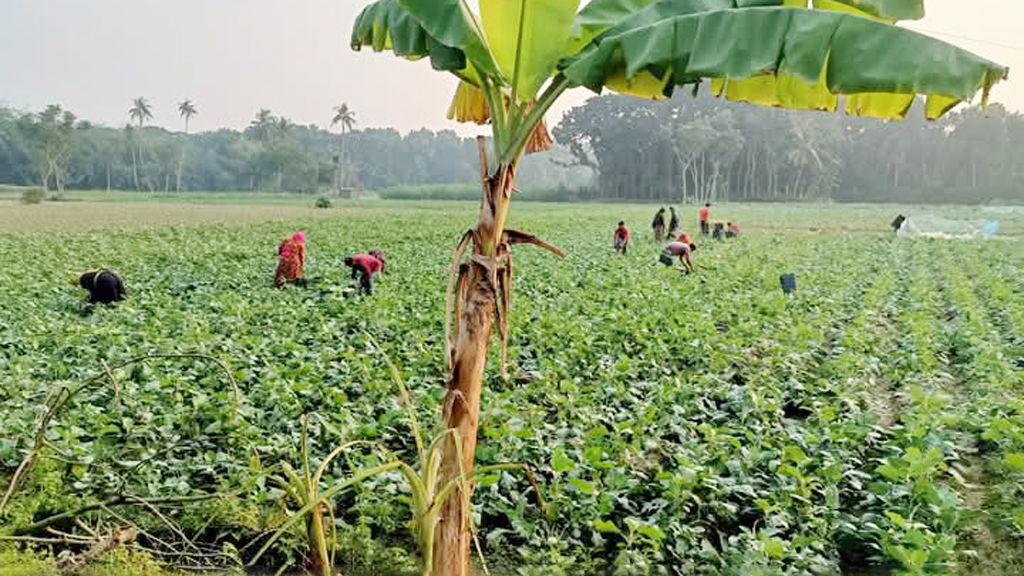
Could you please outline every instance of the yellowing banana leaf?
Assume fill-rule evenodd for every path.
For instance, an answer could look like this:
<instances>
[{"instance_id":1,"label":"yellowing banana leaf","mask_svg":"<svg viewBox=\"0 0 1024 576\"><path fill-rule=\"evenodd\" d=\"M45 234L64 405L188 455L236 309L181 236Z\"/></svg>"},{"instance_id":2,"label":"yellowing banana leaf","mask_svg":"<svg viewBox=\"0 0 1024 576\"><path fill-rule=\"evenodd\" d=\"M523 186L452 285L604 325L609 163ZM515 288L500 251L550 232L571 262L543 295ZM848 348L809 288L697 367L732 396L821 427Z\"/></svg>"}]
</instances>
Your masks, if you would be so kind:
<instances>
[{"instance_id":1,"label":"yellowing banana leaf","mask_svg":"<svg viewBox=\"0 0 1024 576\"><path fill-rule=\"evenodd\" d=\"M849 94L845 99L845 110L848 115L859 116L888 120L899 120L905 118L915 99L915 94L867 93Z\"/></svg>"},{"instance_id":2,"label":"yellowing banana leaf","mask_svg":"<svg viewBox=\"0 0 1024 576\"><path fill-rule=\"evenodd\" d=\"M564 54L565 39L569 33L580 0L480 0L481 19L490 50L506 80L518 83L516 96L519 104L532 100L539 89L555 69L555 64Z\"/></svg>"},{"instance_id":3,"label":"yellowing banana leaf","mask_svg":"<svg viewBox=\"0 0 1024 576\"><path fill-rule=\"evenodd\" d=\"M670 75L667 73L659 77L647 71L643 71L631 78L621 72L609 76L605 84L607 88L617 93L645 98L666 99L666 89Z\"/></svg>"},{"instance_id":4,"label":"yellowing banana leaf","mask_svg":"<svg viewBox=\"0 0 1024 576\"><path fill-rule=\"evenodd\" d=\"M934 94L928 96L926 100L926 119L933 120L939 118L959 103L959 99L942 95Z\"/></svg>"},{"instance_id":5,"label":"yellowing banana leaf","mask_svg":"<svg viewBox=\"0 0 1024 576\"><path fill-rule=\"evenodd\" d=\"M809 83L782 69L778 74L766 74L744 79L714 79L711 85L712 93L717 96L722 96L731 101L741 101L763 106L805 110L836 111L839 99L837 95L830 92L824 84L824 72L817 83Z\"/></svg>"},{"instance_id":6,"label":"yellowing banana leaf","mask_svg":"<svg viewBox=\"0 0 1024 576\"><path fill-rule=\"evenodd\" d=\"M810 85L821 83L830 95L873 93L869 96L852 98L852 109L862 114L892 117L895 111L905 113L907 95L924 94L934 99L929 113L949 108L950 99L965 100L1003 78L1006 70L994 63L956 47L909 30L839 12L778 7L763 7L711 11L666 18L650 23L648 18L637 18L638 27L630 27L633 17L625 20L594 41L577 56L561 61L561 71L570 82L598 92L622 74L631 79L644 72L667 78L666 93L673 86L693 84L709 78L726 78L726 96L731 82L763 77L735 87L733 96L763 105L835 109L835 103ZM892 99L882 101L880 94L893 95Z\"/></svg>"}]
</instances>

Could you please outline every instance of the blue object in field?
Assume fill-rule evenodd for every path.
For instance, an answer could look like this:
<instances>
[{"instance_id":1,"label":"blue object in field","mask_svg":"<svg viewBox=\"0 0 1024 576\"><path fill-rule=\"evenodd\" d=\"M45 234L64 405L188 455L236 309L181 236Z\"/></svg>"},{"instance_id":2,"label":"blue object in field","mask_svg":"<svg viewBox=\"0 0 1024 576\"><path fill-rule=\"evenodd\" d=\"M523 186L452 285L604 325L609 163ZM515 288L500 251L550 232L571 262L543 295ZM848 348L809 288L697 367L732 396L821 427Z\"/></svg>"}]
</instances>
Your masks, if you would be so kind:
<instances>
[{"instance_id":1,"label":"blue object in field","mask_svg":"<svg viewBox=\"0 0 1024 576\"><path fill-rule=\"evenodd\" d=\"M796 289L796 280L795 275L790 273L791 274L784 274L780 276L781 287L784 293L788 294L794 292Z\"/></svg>"},{"instance_id":2,"label":"blue object in field","mask_svg":"<svg viewBox=\"0 0 1024 576\"><path fill-rule=\"evenodd\" d=\"M982 232L984 237L991 237L997 235L999 231L1000 227L999 221L993 221L989 220L984 222Z\"/></svg>"}]
</instances>

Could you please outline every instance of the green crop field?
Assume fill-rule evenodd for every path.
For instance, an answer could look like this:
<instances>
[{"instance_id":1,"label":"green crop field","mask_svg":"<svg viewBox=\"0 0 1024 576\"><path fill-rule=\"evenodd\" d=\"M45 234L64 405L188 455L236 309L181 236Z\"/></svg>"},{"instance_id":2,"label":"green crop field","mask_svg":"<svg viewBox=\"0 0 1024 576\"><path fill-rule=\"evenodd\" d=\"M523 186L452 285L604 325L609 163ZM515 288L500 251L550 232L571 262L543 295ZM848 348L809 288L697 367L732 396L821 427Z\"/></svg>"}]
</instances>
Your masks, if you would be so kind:
<instances>
[{"instance_id":1,"label":"green crop field","mask_svg":"<svg viewBox=\"0 0 1024 576\"><path fill-rule=\"evenodd\" d=\"M895 240L887 225L900 207L779 205L717 206L713 217L738 221L745 235L726 242L704 241L694 255L701 270L688 276L659 264L649 226L654 206L519 204L513 207L512 224L566 250L563 260L533 247L516 247L510 340L510 380L500 379L497 345L493 347L482 400L478 466L516 461L531 466L537 485L515 469L478 477L473 506L479 543L490 571L498 574L847 575L1024 574L1024 332L1024 215L1003 215L1003 240ZM299 507L275 479L303 466L303 421L314 468L335 447L358 440L325 468L322 489L396 457L415 465L417 455L409 415L389 362L397 367L427 438L434 436L443 398L445 285L455 243L476 216L476 203L364 201L321 211L288 201L258 208L232 204L111 201L0 207L0 561L0 575L50 574L57 549L68 547L67 534L135 524L140 533L121 564L156 560L173 569L247 565L276 530L285 528L250 570L300 569L307 546L301 524L285 525ZM331 497L339 568L344 574L416 574L418 569L410 523L410 490L403 476L392 471L366 478ZM129 300L85 312L82 292L68 283L69 273L101 265L117 269L125 279ZM307 276L321 278L313 289L272 288L277 243L299 228L307 232ZM376 247L388 254L388 273L371 298L352 297L344 256ZM614 224L622 218L635 232L629 256L617 257L610 247ZM799 289L788 297L778 288L781 273L795 273ZM928 210L943 216L979 217L976 209ZM688 208L682 220L692 234L696 210ZM25 535L39 539L31 551L23 548Z\"/></svg>"}]
</instances>

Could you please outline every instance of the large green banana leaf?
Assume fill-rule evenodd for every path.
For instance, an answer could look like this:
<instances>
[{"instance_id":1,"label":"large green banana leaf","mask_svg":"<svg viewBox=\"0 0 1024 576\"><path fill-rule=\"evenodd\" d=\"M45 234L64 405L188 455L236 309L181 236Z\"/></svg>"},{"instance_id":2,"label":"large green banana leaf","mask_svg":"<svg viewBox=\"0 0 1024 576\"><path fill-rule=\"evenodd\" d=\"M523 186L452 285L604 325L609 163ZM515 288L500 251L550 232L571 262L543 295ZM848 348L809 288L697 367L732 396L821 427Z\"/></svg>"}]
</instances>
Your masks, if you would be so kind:
<instances>
[{"instance_id":1,"label":"large green banana leaf","mask_svg":"<svg viewBox=\"0 0 1024 576\"><path fill-rule=\"evenodd\" d=\"M812 0L815 8L827 8L829 4L842 4L872 16L891 21L910 19L921 19L924 15L924 0Z\"/></svg>"},{"instance_id":2,"label":"large green banana leaf","mask_svg":"<svg viewBox=\"0 0 1024 576\"><path fill-rule=\"evenodd\" d=\"M461 50L472 65L478 72L498 76L499 72L484 38L484 33L476 17L464 0L396 0L433 38L444 44Z\"/></svg>"},{"instance_id":3,"label":"large green banana leaf","mask_svg":"<svg viewBox=\"0 0 1024 576\"><path fill-rule=\"evenodd\" d=\"M381 0L365 7L356 20L352 30L351 45L353 49L358 50L365 46L371 47L374 51L391 50L398 56L412 60L430 57L432 65L435 69L456 72L466 69L466 57L464 52L457 48L443 44L434 38L395 0Z\"/></svg>"},{"instance_id":4,"label":"large green banana leaf","mask_svg":"<svg viewBox=\"0 0 1024 576\"><path fill-rule=\"evenodd\" d=\"M615 24L657 0L592 0L577 15L574 21L568 44L563 54L570 55L575 54L597 36Z\"/></svg>"},{"instance_id":5,"label":"large green banana leaf","mask_svg":"<svg viewBox=\"0 0 1024 576\"><path fill-rule=\"evenodd\" d=\"M662 6L654 12L663 16L688 14L705 11L758 6L782 6L785 0L687 0L683 2L667 2L655 0L593 0L584 7L575 18L569 40L564 52L566 56L576 54L595 38L617 24L636 14L642 9L656 2Z\"/></svg>"},{"instance_id":6,"label":"large green banana leaf","mask_svg":"<svg viewBox=\"0 0 1024 576\"><path fill-rule=\"evenodd\" d=\"M529 101L554 71L556 62L564 56L565 39L569 34L580 0L480 0L481 19L490 49L504 77L513 82L518 103Z\"/></svg>"},{"instance_id":7,"label":"large green banana leaf","mask_svg":"<svg viewBox=\"0 0 1024 576\"><path fill-rule=\"evenodd\" d=\"M805 108L835 109L835 94L857 95L847 102L848 113L887 118L902 116L917 93L930 96L928 114L946 110L958 101L970 98L979 88L986 89L1003 77L1006 71L998 65L953 46L906 29L840 12L780 7L741 8L663 17L678 0L654 3L606 31L579 54L560 62L560 69L569 81L598 92L604 87L622 86L623 80L651 77L661 80L665 95L675 86L699 83L704 79L725 79L727 96L760 104ZM730 94L727 84L755 79L755 84Z\"/></svg>"}]
</instances>

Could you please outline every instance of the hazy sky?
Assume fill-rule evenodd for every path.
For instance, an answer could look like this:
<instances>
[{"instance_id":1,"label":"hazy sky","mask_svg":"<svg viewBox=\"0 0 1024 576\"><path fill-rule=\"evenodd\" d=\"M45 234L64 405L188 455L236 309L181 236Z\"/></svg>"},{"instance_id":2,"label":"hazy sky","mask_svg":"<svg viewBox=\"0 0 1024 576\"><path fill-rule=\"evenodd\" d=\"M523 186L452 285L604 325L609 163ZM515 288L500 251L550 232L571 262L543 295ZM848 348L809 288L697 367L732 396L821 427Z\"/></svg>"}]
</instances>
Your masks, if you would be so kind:
<instances>
[{"instance_id":1,"label":"hazy sky","mask_svg":"<svg viewBox=\"0 0 1024 576\"><path fill-rule=\"evenodd\" d=\"M438 129L460 126L443 118L457 80L431 71L428 61L408 62L389 55L350 51L348 44L351 24L367 0L0 0L0 101L20 108L35 109L56 102L91 120L111 125L124 124L133 97L144 96L154 105L154 123L175 128L181 127L175 103L190 97L201 112L191 123L193 130L246 126L258 108L265 107L298 123L329 124L332 107L345 102L356 111L359 127L394 127L404 132L422 126ZM1024 0L926 0L927 18L906 25L961 46L1011 68L1011 81L997 86L992 99L1024 111L1024 82L1013 82L1015 75L1024 75L1024 42L1019 29L1024 20ZM567 94L548 120L553 124L566 108L580 103L591 93L580 88ZM473 127L459 127L461 133L473 133Z\"/></svg>"}]
</instances>

